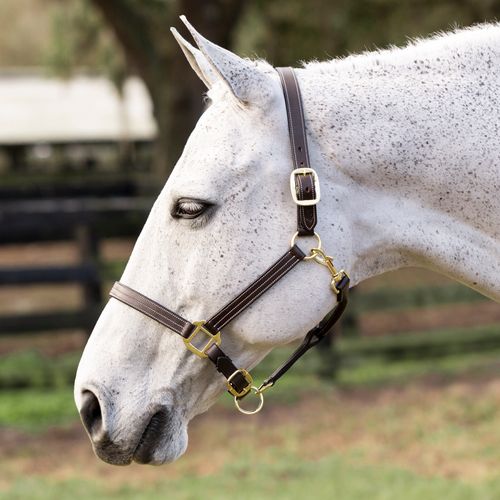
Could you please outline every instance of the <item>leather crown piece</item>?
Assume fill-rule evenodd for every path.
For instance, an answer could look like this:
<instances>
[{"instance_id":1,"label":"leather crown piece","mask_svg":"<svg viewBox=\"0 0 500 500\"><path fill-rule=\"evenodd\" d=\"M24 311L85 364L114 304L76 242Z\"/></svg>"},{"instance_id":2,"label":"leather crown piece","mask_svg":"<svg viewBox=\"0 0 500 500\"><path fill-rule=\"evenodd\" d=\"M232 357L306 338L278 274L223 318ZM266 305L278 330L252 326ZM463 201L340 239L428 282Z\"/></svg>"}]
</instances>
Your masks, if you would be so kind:
<instances>
[{"instance_id":1,"label":"leather crown piece","mask_svg":"<svg viewBox=\"0 0 500 500\"><path fill-rule=\"evenodd\" d=\"M300 90L295 73L292 68L276 68L280 76L285 99L292 157L294 168L291 177L291 188L292 196L297 206L297 231L299 236L313 236L315 227L317 223L317 214L316 205L320 199L319 184L316 174L310 165L307 139Z\"/></svg>"},{"instance_id":2,"label":"leather crown piece","mask_svg":"<svg viewBox=\"0 0 500 500\"><path fill-rule=\"evenodd\" d=\"M292 270L306 256L298 246L294 244L289 250L260 276L231 301L206 321L191 322L146 296L119 282L115 283L110 292L110 296L131 307L168 328L182 337L187 348L192 352L202 358L208 358L227 380L228 391L237 398L245 397L252 387L252 378L246 370L237 368L232 361L221 349L221 330L231 321ZM282 84L285 100L294 169L290 178L291 195L297 206L297 236L312 236L317 222L316 205L320 198L319 182L316 173L310 166L305 125L299 86L293 68L277 68ZM304 340L283 365L270 375L256 391L258 393L271 386L292 367L295 362L308 350L326 336L345 310L348 301L349 277L342 271L336 275L337 280L332 282L332 287L336 294L337 301L333 309L313 328L306 335Z\"/></svg>"}]
</instances>

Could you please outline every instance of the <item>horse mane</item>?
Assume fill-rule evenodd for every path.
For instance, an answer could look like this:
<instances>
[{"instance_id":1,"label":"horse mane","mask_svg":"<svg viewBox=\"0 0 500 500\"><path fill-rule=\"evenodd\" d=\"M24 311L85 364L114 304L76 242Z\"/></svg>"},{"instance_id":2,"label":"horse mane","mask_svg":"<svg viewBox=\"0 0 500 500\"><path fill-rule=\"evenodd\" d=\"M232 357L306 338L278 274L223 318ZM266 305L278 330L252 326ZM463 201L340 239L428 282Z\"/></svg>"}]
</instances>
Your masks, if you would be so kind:
<instances>
[{"instance_id":1,"label":"horse mane","mask_svg":"<svg viewBox=\"0 0 500 500\"><path fill-rule=\"evenodd\" d=\"M451 31L440 31L425 37L408 38L406 45L400 46L391 45L385 49L377 48L324 61L315 60L302 62L302 68L320 73L326 73L337 72L341 70L352 70L373 69L379 66L390 67L405 65L416 60L440 62L443 55L449 58L466 54L471 57L475 53L479 56L483 55L482 51L485 47L500 52L500 22L482 23L463 28L456 27Z\"/></svg>"},{"instance_id":2,"label":"horse mane","mask_svg":"<svg viewBox=\"0 0 500 500\"><path fill-rule=\"evenodd\" d=\"M492 65L491 56L495 55L500 57L500 22L482 23L463 28L456 27L450 31L440 31L425 37L408 38L406 45L401 46L391 45L386 48L377 48L334 58L326 61L313 60L301 62L301 68L317 74L331 77L340 73L359 73L368 72L375 75L390 69L420 66L419 74L425 74L425 68L431 68L436 69L440 72L451 71L455 68L463 69L468 66L476 67L478 59L489 57ZM207 103L226 101L229 94L225 85L221 82L217 82L214 86L206 92ZM271 74L275 71L271 64L260 58L246 58L264 72Z\"/></svg>"}]
</instances>

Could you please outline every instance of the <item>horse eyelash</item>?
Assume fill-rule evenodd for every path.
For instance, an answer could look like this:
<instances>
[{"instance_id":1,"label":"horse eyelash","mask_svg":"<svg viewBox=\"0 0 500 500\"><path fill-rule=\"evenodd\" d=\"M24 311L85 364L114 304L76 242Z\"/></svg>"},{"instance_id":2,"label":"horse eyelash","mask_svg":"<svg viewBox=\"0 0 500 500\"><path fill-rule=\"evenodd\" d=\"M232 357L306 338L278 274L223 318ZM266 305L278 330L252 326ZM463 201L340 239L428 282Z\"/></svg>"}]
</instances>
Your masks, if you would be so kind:
<instances>
[{"instance_id":1,"label":"horse eyelash","mask_svg":"<svg viewBox=\"0 0 500 500\"><path fill-rule=\"evenodd\" d=\"M172 217L179 220L184 220L185 222L190 224L193 229L199 228L206 224L210 218L211 212L212 204L204 201L192 199L180 198L182 199L177 200L172 210ZM189 212L192 212L192 217L189 216ZM195 214L199 211L199 215Z\"/></svg>"},{"instance_id":2,"label":"horse eyelash","mask_svg":"<svg viewBox=\"0 0 500 500\"><path fill-rule=\"evenodd\" d=\"M190 213L190 212L194 214L206 208L206 204L198 201L192 200L182 200L177 203L177 210L181 209L182 210L188 213Z\"/></svg>"}]
</instances>

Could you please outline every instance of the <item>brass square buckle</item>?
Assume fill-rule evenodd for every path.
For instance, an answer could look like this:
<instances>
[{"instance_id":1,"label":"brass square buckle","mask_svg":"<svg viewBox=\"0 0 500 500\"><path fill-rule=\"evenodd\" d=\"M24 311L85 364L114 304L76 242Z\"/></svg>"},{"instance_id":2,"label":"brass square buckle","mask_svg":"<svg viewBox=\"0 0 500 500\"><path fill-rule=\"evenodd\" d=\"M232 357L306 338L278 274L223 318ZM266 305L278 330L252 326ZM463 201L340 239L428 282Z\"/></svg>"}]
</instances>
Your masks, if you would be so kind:
<instances>
[{"instance_id":1,"label":"brass square buckle","mask_svg":"<svg viewBox=\"0 0 500 500\"><path fill-rule=\"evenodd\" d=\"M316 205L320 200L320 188L319 179L315 171L311 168L297 168L292 171L290 177L290 188L293 200L297 205L302 206L309 206ZM298 175L305 175L307 174L311 174L313 178L314 187L315 193L315 198L306 200L299 200L297 196L297 192L295 178Z\"/></svg>"},{"instance_id":2,"label":"brass square buckle","mask_svg":"<svg viewBox=\"0 0 500 500\"><path fill-rule=\"evenodd\" d=\"M236 397L240 398L244 396L249 393L252 387L253 379L251 375L247 370L243 369L238 369L228 378L226 383L229 393ZM230 383L237 374L241 374L244 378L248 385L239 393Z\"/></svg>"},{"instance_id":3,"label":"brass square buckle","mask_svg":"<svg viewBox=\"0 0 500 500\"><path fill-rule=\"evenodd\" d=\"M211 332L204 326L206 322L204 321L198 321L192 323L196 326L192 333L188 337L183 339L184 342L188 350L189 350L201 358L208 358L206 351L214 344L220 347L221 341L221 336L220 331L214 334ZM196 347L193 342L196 337L200 332L204 333L208 338L207 343L201 348Z\"/></svg>"}]
</instances>

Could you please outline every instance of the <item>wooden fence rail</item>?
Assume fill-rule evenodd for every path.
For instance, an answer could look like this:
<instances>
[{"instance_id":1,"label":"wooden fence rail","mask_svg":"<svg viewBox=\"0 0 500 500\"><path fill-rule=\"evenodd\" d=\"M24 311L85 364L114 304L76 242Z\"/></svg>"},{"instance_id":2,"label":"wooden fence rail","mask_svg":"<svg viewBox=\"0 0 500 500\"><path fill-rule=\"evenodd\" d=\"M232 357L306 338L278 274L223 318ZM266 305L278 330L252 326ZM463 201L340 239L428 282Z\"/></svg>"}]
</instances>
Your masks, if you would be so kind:
<instances>
[{"instance_id":1,"label":"wooden fence rail","mask_svg":"<svg viewBox=\"0 0 500 500\"><path fill-rule=\"evenodd\" d=\"M83 290L83 305L79 310L7 315L0 316L0 335L23 332L32 333L51 330L70 329L84 329L90 333L101 310L103 301L102 292L103 278L99 263L100 225L112 225L118 220L122 222L121 236L129 236L136 235L143 223L152 205L152 199L141 198L112 197L104 199L89 198L83 199L55 199L0 203L0 242L72 239L78 247L79 264L64 266L38 267L0 267L0 286L30 286L38 284L78 283Z\"/></svg>"}]
</instances>

